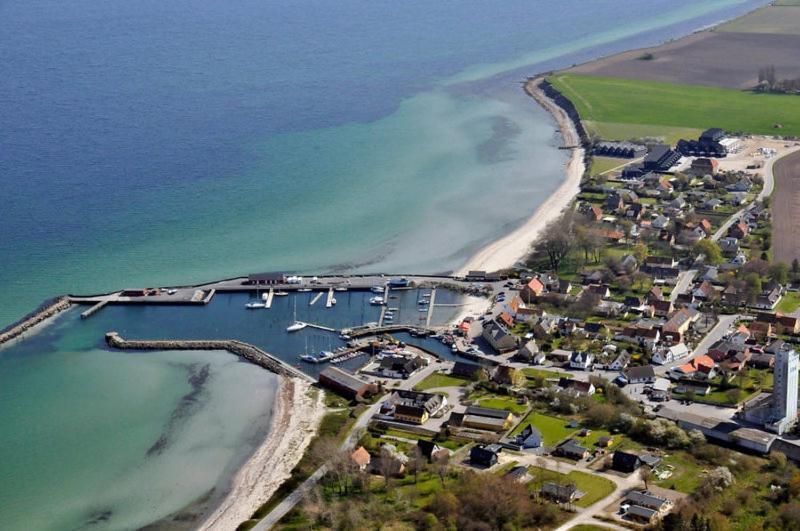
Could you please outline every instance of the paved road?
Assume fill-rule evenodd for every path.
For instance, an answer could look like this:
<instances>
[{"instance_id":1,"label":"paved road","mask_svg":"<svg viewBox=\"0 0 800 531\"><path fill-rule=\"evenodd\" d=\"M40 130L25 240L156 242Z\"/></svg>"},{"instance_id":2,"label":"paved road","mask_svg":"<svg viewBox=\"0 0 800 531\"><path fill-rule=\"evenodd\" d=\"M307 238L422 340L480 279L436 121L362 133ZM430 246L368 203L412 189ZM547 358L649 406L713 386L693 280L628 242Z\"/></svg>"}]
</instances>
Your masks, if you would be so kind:
<instances>
[{"instance_id":1,"label":"paved road","mask_svg":"<svg viewBox=\"0 0 800 531\"><path fill-rule=\"evenodd\" d=\"M568 473L572 471L578 471L596 475L612 481L615 485L614 491L604 498L585 508L577 508L577 513L575 517L562 525L555 531L564 531L580 524L590 524L615 529L624 530L622 526L598 521L594 519L595 515L602 513L604 509L611 501L621 497L630 489L639 485L641 481L638 474L634 473L625 477L589 470L584 466L556 460L545 456L529 455L501 455L501 463L508 461L517 461L520 465L535 466L562 473Z\"/></svg>"},{"instance_id":2,"label":"paved road","mask_svg":"<svg viewBox=\"0 0 800 531\"><path fill-rule=\"evenodd\" d=\"M326 465L322 465L308 478L280 503L252 529L260 531L267 531L273 527L301 501L314 487L324 475L327 469ZM342 450L348 450L353 448L372 417L380 409L381 401L379 400L362 413L356 421L341 446ZM409 389L440 368L440 364L432 363L400 384L399 389Z\"/></svg>"},{"instance_id":3,"label":"paved road","mask_svg":"<svg viewBox=\"0 0 800 531\"><path fill-rule=\"evenodd\" d=\"M697 269L690 269L679 274L677 282L670 295L669 300L673 302L676 300L679 295L683 293L691 286L695 276L697 275L698 271Z\"/></svg>"}]
</instances>

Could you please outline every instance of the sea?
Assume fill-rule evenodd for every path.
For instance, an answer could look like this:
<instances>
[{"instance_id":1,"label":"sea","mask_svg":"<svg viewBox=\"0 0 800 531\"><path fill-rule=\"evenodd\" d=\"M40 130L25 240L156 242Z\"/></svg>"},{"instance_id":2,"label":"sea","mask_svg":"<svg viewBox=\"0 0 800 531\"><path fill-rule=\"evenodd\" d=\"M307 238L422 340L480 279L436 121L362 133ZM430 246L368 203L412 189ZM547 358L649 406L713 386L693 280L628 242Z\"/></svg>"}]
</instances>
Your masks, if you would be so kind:
<instances>
[{"instance_id":1,"label":"sea","mask_svg":"<svg viewBox=\"0 0 800 531\"><path fill-rule=\"evenodd\" d=\"M763 0L653 0L363 1L185 0L124 2L120 0L0 0L0 327L8 325L53 295L98 293L122 288L194 283L259 271L326 272L445 272L457 268L486 243L523 222L562 181L565 158L553 120L522 93L521 84L529 76L619 51L673 39L767 3ZM269 316L246 313L236 295L225 295L204 308L107 308L84 322L72 310L23 340L0 349L0 529L126 529L144 526L216 494L268 430L276 378L223 352L124 353L105 349L102 335L111 328L134 337L241 337L291 360L306 349L324 349L336 339L309 330L287 339L288 301ZM341 324L370 318L364 301L349 293L334 311L314 317Z\"/></svg>"}]
</instances>

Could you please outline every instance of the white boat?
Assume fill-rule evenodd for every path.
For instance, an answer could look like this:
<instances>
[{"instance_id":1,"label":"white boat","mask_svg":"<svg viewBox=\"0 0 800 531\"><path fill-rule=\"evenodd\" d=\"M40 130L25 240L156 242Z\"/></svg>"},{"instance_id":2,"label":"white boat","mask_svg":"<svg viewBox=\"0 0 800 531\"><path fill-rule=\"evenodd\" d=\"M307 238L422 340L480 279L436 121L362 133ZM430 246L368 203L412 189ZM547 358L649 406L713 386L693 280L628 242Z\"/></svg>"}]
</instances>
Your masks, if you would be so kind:
<instances>
[{"instance_id":1,"label":"white boat","mask_svg":"<svg viewBox=\"0 0 800 531\"><path fill-rule=\"evenodd\" d=\"M347 288L343 287L338 287L334 288L335 291L344 292L348 291L347 290Z\"/></svg>"},{"instance_id":2,"label":"white boat","mask_svg":"<svg viewBox=\"0 0 800 531\"><path fill-rule=\"evenodd\" d=\"M263 302L250 302L245 305L247 309L252 309L265 308L266 304Z\"/></svg>"},{"instance_id":3,"label":"white boat","mask_svg":"<svg viewBox=\"0 0 800 531\"><path fill-rule=\"evenodd\" d=\"M369 303L372 305L384 305L385 301L383 297L379 296L376 296L369 299Z\"/></svg>"},{"instance_id":4,"label":"white boat","mask_svg":"<svg viewBox=\"0 0 800 531\"><path fill-rule=\"evenodd\" d=\"M307 327L307 323L302 322L297 320L296 315L296 299L294 302L293 319L293 323L287 327L286 331L292 333L290 332L295 332L303 329Z\"/></svg>"},{"instance_id":5,"label":"white boat","mask_svg":"<svg viewBox=\"0 0 800 531\"><path fill-rule=\"evenodd\" d=\"M421 305L429 305L430 303L430 301L425 299L420 299L419 301L418 299L418 304Z\"/></svg>"},{"instance_id":6,"label":"white boat","mask_svg":"<svg viewBox=\"0 0 800 531\"><path fill-rule=\"evenodd\" d=\"M334 305L338 304L337 303L337 300L334 298L331 299L331 304Z\"/></svg>"},{"instance_id":7,"label":"white boat","mask_svg":"<svg viewBox=\"0 0 800 531\"><path fill-rule=\"evenodd\" d=\"M428 312L428 308L421 308L420 307L419 312Z\"/></svg>"},{"instance_id":8,"label":"white boat","mask_svg":"<svg viewBox=\"0 0 800 531\"><path fill-rule=\"evenodd\" d=\"M381 286L373 286L370 290L374 293L383 293L385 290L385 288Z\"/></svg>"},{"instance_id":9,"label":"white boat","mask_svg":"<svg viewBox=\"0 0 800 531\"><path fill-rule=\"evenodd\" d=\"M300 288L296 290L299 292L310 292L313 290L310 288Z\"/></svg>"},{"instance_id":10,"label":"white boat","mask_svg":"<svg viewBox=\"0 0 800 531\"><path fill-rule=\"evenodd\" d=\"M274 291L274 296L280 296L278 297L288 296L289 294L288 292L284 291L276 291L275 293Z\"/></svg>"}]
</instances>

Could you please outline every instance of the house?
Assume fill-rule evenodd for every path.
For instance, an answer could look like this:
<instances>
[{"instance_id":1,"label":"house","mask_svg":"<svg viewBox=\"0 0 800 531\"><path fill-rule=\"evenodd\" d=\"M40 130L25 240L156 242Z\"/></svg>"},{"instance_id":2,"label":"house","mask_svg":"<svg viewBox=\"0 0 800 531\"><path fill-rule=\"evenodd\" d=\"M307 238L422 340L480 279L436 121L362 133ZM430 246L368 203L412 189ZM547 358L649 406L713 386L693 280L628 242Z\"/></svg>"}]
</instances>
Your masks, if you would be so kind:
<instances>
[{"instance_id":1,"label":"house","mask_svg":"<svg viewBox=\"0 0 800 531\"><path fill-rule=\"evenodd\" d=\"M469 406L466 410L461 425L464 427L492 431L504 431L510 428L513 422L513 416L511 412L504 410L474 406Z\"/></svg>"},{"instance_id":2,"label":"house","mask_svg":"<svg viewBox=\"0 0 800 531\"><path fill-rule=\"evenodd\" d=\"M663 215L659 215L650 222L652 227L659 230L666 229L670 222L669 218Z\"/></svg>"},{"instance_id":3,"label":"house","mask_svg":"<svg viewBox=\"0 0 800 531\"><path fill-rule=\"evenodd\" d=\"M668 372L668 376L674 380L682 380L688 378L697 380L699 379L708 380L714 377L716 364L712 358L707 355L701 355L691 360L687 363L678 367L672 369Z\"/></svg>"},{"instance_id":4,"label":"house","mask_svg":"<svg viewBox=\"0 0 800 531\"><path fill-rule=\"evenodd\" d=\"M606 197L603 208L604 212L615 213L619 213L624 207L624 203L621 195L615 192L613 192Z\"/></svg>"},{"instance_id":5,"label":"house","mask_svg":"<svg viewBox=\"0 0 800 531\"><path fill-rule=\"evenodd\" d=\"M765 289L750 306L753 308L765 310L774 310L782 297L782 290L780 286L775 286L770 289Z\"/></svg>"},{"instance_id":6,"label":"house","mask_svg":"<svg viewBox=\"0 0 800 531\"><path fill-rule=\"evenodd\" d=\"M406 379L412 374L426 365L425 359L420 356L392 355L387 355L381 359L376 373L386 377Z\"/></svg>"},{"instance_id":7,"label":"house","mask_svg":"<svg viewBox=\"0 0 800 531\"><path fill-rule=\"evenodd\" d=\"M735 238L739 240L745 238L749 234L750 230L748 225L742 221L737 222L739 223L734 223L728 230L727 236Z\"/></svg>"},{"instance_id":8,"label":"house","mask_svg":"<svg viewBox=\"0 0 800 531\"><path fill-rule=\"evenodd\" d=\"M531 339L522 346L518 351L515 357L520 360L524 361L531 364L542 364L546 358L546 354L540 350L535 340L536 339Z\"/></svg>"},{"instance_id":9,"label":"house","mask_svg":"<svg viewBox=\"0 0 800 531\"><path fill-rule=\"evenodd\" d=\"M691 308L684 308L673 313L662 327L663 339L673 344L682 342L683 337L691 325L699 319L699 312Z\"/></svg>"},{"instance_id":10,"label":"house","mask_svg":"<svg viewBox=\"0 0 800 531\"><path fill-rule=\"evenodd\" d=\"M540 431L530 424L528 424L516 437L514 441L521 448L527 450L535 450L542 449L544 445L543 437Z\"/></svg>"},{"instance_id":11,"label":"house","mask_svg":"<svg viewBox=\"0 0 800 531\"><path fill-rule=\"evenodd\" d=\"M384 416L392 417L394 420L416 424L423 424L432 416L439 412L447 403L447 399L443 396L436 394L407 390L399 389L392 392L388 399L381 404L380 414Z\"/></svg>"},{"instance_id":12,"label":"house","mask_svg":"<svg viewBox=\"0 0 800 531\"><path fill-rule=\"evenodd\" d=\"M625 236L624 232L618 230L614 230L602 228L592 228L587 231L591 234L600 238L606 239L612 242L620 242Z\"/></svg>"},{"instance_id":13,"label":"house","mask_svg":"<svg viewBox=\"0 0 800 531\"><path fill-rule=\"evenodd\" d=\"M488 377L488 370L485 366L478 364L460 361L456 361L451 371L451 375L472 380L479 380L483 376Z\"/></svg>"},{"instance_id":14,"label":"house","mask_svg":"<svg viewBox=\"0 0 800 531\"><path fill-rule=\"evenodd\" d=\"M637 202L628 205L624 213L626 218L630 220L637 221L641 219L646 210L646 208L644 204Z\"/></svg>"},{"instance_id":15,"label":"house","mask_svg":"<svg viewBox=\"0 0 800 531\"><path fill-rule=\"evenodd\" d=\"M327 367L319 375L318 380L320 384L349 399L354 399L369 396L377 392L378 390L377 386L364 381L345 371L336 367Z\"/></svg>"},{"instance_id":16,"label":"house","mask_svg":"<svg viewBox=\"0 0 800 531\"><path fill-rule=\"evenodd\" d=\"M350 459L358 469L362 471L366 470L369 466L371 462L371 456L367 450L363 446L359 446L357 449L350 454Z\"/></svg>"},{"instance_id":17,"label":"house","mask_svg":"<svg viewBox=\"0 0 800 531\"><path fill-rule=\"evenodd\" d=\"M562 349L555 349L547 355L548 357L559 362L563 363L567 362L571 359L573 352L568 350Z\"/></svg>"},{"instance_id":18,"label":"house","mask_svg":"<svg viewBox=\"0 0 800 531\"><path fill-rule=\"evenodd\" d=\"M654 315L658 317L666 317L674 311L674 303L670 300L656 300L651 302L651 304L654 310Z\"/></svg>"},{"instance_id":19,"label":"house","mask_svg":"<svg viewBox=\"0 0 800 531\"><path fill-rule=\"evenodd\" d=\"M656 350L653 355L651 360L653 364L661 365L668 364L688 356L690 353L688 346L684 343L678 343L668 347L664 346Z\"/></svg>"},{"instance_id":20,"label":"house","mask_svg":"<svg viewBox=\"0 0 800 531\"><path fill-rule=\"evenodd\" d=\"M702 281L693 291L693 295L699 300L704 301L708 301L712 298L715 293L714 289L710 282L706 281Z\"/></svg>"},{"instance_id":21,"label":"house","mask_svg":"<svg viewBox=\"0 0 800 531\"><path fill-rule=\"evenodd\" d=\"M565 378L563 377L559 379L558 388L561 390L569 391L577 395L592 395L596 392L595 386L591 383L577 380L570 378Z\"/></svg>"},{"instance_id":22,"label":"house","mask_svg":"<svg viewBox=\"0 0 800 531\"><path fill-rule=\"evenodd\" d=\"M642 167L644 171L663 172L667 171L679 161L681 157L680 153L672 150L668 145L662 144L657 144L651 148L642 163Z\"/></svg>"},{"instance_id":23,"label":"house","mask_svg":"<svg viewBox=\"0 0 800 531\"><path fill-rule=\"evenodd\" d=\"M370 462L370 469L372 473L391 476L402 476L405 470L405 467L408 461L408 456L398 451L394 445L390 444L384 444L381 448L381 452L380 456L372 458Z\"/></svg>"},{"instance_id":24,"label":"house","mask_svg":"<svg viewBox=\"0 0 800 531\"><path fill-rule=\"evenodd\" d=\"M647 348L648 350L652 350L657 345L661 338L661 332L656 328L638 326L626 326L622 331L615 336L615 340L621 341L625 341L638 344Z\"/></svg>"},{"instance_id":25,"label":"house","mask_svg":"<svg viewBox=\"0 0 800 531\"><path fill-rule=\"evenodd\" d=\"M713 233L713 227L711 223L708 219L704 218L699 221L698 223L698 227L702 229L705 233L707 236L711 236Z\"/></svg>"},{"instance_id":26,"label":"house","mask_svg":"<svg viewBox=\"0 0 800 531\"><path fill-rule=\"evenodd\" d=\"M611 294L609 286L605 284L590 284L584 288L584 291L598 296L602 299L610 297Z\"/></svg>"},{"instance_id":27,"label":"house","mask_svg":"<svg viewBox=\"0 0 800 531\"><path fill-rule=\"evenodd\" d=\"M588 449L578 444L578 442L574 439L570 438L557 446L553 453L554 455L568 458L576 460L581 460L586 458L590 453Z\"/></svg>"},{"instance_id":28,"label":"house","mask_svg":"<svg viewBox=\"0 0 800 531\"><path fill-rule=\"evenodd\" d=\"M712 158L696 158L691 164L690 173L700 177L707 175L715 175L718 169L719 164L717 160Z\"/></svg>"},{"instance_id":29,"label":"house","mask_svg":"<svg viewBox=\"0 0 800 531\"><path fill-rule=\"evenodd\" d=\"M543 294L546 288L543 282L538 278L534 277L526 284L520 292L520 296L521 296L523 300L529 303L537 298Z\"/></svg>"},{"instance_id":30,"label":"house","mask_svg":"<svg viewBox=\"0 0 800 531\"><path fill-rule=\"evenodd\" d=\"M664 300L663 293L660 287L656 286L652 286L650 290L646 296L646 301L652 304L656 301L660 301Z\"/></svg>"},{"instance_id":31,"label":"house","mask_svg":"<svg viewBox=\"0 0 800 531\"><path fill-rule=\"evenodd\" d=\"M423 439L419 439L417 442L417 446L422 456L423 456L431 463L447 461L451 453L449 449L442 447L431 441Z\"/></svg>"},{"instance_id":32,"label":"house","mask_svg":"<svg viewBox=\"0 0 800 531\"><path fill-rule=\"evenodd\" d=\"M593 339L602 339L608 337L609 331L608 327L604 323L600 322L588 322L584 324L583 328L588 338Z\"/></svg>"},{"instance_id":33,"label":"house","mask_svg":"<svg viewBox=\"0 0 800 531\"><path fill-rule=\"evenodd\" d=\"M775 362L775 355L771 353L763 352L765 353L756 353L751 353L751 357L749 362L752 367L759 369L770 369L774 368Z\"/></svg>"},{"instance_id":34,"label":"house","mask_svg":"<svg viewBox=\"0 0 800 531\"><path fill-rule=\"evenodd\" d=\"M658 496L648 491L643 491L631 490L626 497L626 501L632 505L643 507L660 512L666 511L672 506L672 502L666 498Z\"/></svg>"},{"instance_id":35,"label":"house","mask_svg":"<svg viewBox=\"0 0 800 531\"><path fill-rule=\"evenodd\" d=\"M639 366L628 368L624 375L626 381L631 384L646 383L650 383L654 382L656 378L654 368L651 364L646 366Z\"/></svg>"},{"instance_id":36,"label":"house","mask_svg":"<svg viewBox=\"0 0 800 531\"><path fill-rule=\"evenodd\" d=\"M497 351L501 353L508 352L516 349L518 345L518 338L510 333L506 327L496 320L492 320L488 324L484 326L482 337Z\"/></svg>"},{"instance_id":37,"label":"house","mask_svg":"<svg viewBox=\"0 0 800 531\"><path fill-rule=\"evenodd\" d=\"M573 287L571 281L564 279L559 279L558 284L558 292L561 294L569 294Z\"/></svg>"},{"instance_id":38,"label":"house","mask_svg":"<svg viewBox=\"0 0 800 531\"><path fill-rule=\"evenodd\" d=\"M612 469L624 473L631 473L637 470L642 464L638 454L619 450L614 452L612 459Z\"/></svg>"},{"instance_id":39,"label":"house","mask_svg":"<svg viewBox=\"0 0 800 531\"><path fill-rule=\"evenodd\" d=\"M749 178L745 176L735 183L726 187L727 190L733 192L741 192L746 193L750 191L753 187L753 182Z\"/></svg>"},{"instance_id":40,"label":"house","mask_svg":"<svg viewBox=\"0 0 800 531\"><path fill-rule=\"evenodd\" d=\"M636 505L628 505L625 514L631 520L645 524L651 524L658 516L658 512L654 510Z\"/></svg>"},{"instance_id":41,"label":"house","mask_svg":"<svg viewBox=\"0 0 800 531\"><path fill-rule=\"evenodd\" d=\"M616 358L608 365L608 370L617 371L622 371L627 367L630 360L630 355L627 350L623 350L622 352L618 354Z\"/></svg>"},{"instance_id":42,"label":"house","mask_svg":"<svg viewBox=\"0 0 800 531\"><path fill-rule=\"evenodd\" d=\"M498 444L492 444L488 445L478 444L471 449L470 454L470 462L474 465L488 468L496 464L498 459L498 456L502 449L502 446Z\"/></svg>"},{"instance_id":43,"label":"house","mask_svg":"<svg viewBox=\"0 0 800 531\"><path fill-rule=\"evenodd\" d=\"M571 483L567 484L561 484L553 482L544 482L540 492L543 497L547 498L559 503L571 503L581 498L585 494L578 490L575 484Z\"/></svg>"},{"instance_id":44,"label":"house","mask_svg":"<svg viewBox=\"0 0 800 531\"><path fill-rule=\"evenodd\" d=\"M718 244L724 256L734 256L738 254L740 250L739 242L738 238L729 237L725 237L718 240Z\"/></svg>"},{"instance_id":45,"label":"house","mask_svg":"<svg viewBox=\"0 0 800 531\"><path fill-rule=\"evenodd\" d=\"M591 203L583 203L579 206L578 211L590 221L593 222L599 222L603 217L603 213L602 209L598 206Z\"/></svg>"},{"instance_id":46,"label":"house","mask_svg":"<svg viewBox=\"0 0 800 531\"><path fill-rule=\"evenodd\" d=\"M523 465L519 465L514 467L505 474L504 477L511 480L521 483L527 483L533 479L528 471L528 467Z\"/></svg>"},{"instance_id":47,"label":"house","mask_svg":"<svg viewBox=\"0 0 800 531\"><path fill-rule=\"evenodd\" d=\"M587 352L575 352L571 355L569 366L573 369L586 370L590 370L594 362L594 354Z\"/></svg>"},{"instance_id":48,"label":"house","mask_svg":"<svg viewBox=\"0 0 800 531\"><path fill-rule=\"evenodd\" d=\"M624 158L632 159L644 156L647 150L645 146L628 142L601 142L596 145L593 150L593 154L597 156Z\"/></svg>"},{"instance_id":49,"label":"house","mask_svg":"<svg viewBox=\"0 0 800 531\"><path fill-rule=\"evenodd\" d=\"M596 445L601 448L608 448L614 444L614 440L613 437L609 436L601 436L597 441Z\"/></svg>"}]
</instances>

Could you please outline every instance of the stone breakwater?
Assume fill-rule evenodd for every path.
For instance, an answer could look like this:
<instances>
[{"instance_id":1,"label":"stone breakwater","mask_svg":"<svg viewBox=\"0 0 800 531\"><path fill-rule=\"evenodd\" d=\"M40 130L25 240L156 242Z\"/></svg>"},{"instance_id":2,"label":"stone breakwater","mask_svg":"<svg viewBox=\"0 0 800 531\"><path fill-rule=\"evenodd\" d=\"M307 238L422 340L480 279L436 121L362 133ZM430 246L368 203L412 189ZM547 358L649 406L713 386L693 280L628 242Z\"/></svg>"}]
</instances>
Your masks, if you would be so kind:
<instances>
[{"instance_id":1,"label":"stone breakwater","mask_svg":"<svg viewBox=\"0 0 800 531\"><path fill-rule=\"evenodd\" d=\"M123 338L116 332L107 332L105 337L108 345L114 348L126 350L225 350L246 360L282 376L301 378L306 381L315 382L312 378L279 359L256 347L247 343L236 340L128 340Z\"/></svg>"},{"instance_id":2,"label":"stone breakwater","mask_svg":"<svg viewBox=\"0 0 800 531\"><path fill-rule=\"evenodd\" d=\"M546 79L541 79L540 83L534 83L542 93L555 103L559 107L563 110L573 123L582 144L586 146L589 142L588 135L581 121L580 115L573 102L566 97L559 91ZM529 92L532 96L537 97L534 95Z\"/></svg>"},{"instance_id":3,"label":"stone breakwater","mask_svg":"<svg viewBox=\"0 0 800 531\"><path fill-rule=\"evenodd\" d=\"M67 310L71 305L67 297L59 297L49 304L45 304L39 309L9 327L0 334L0 345L18 337L30 329L63 311Z\"/></svg>"}]
</instances>

